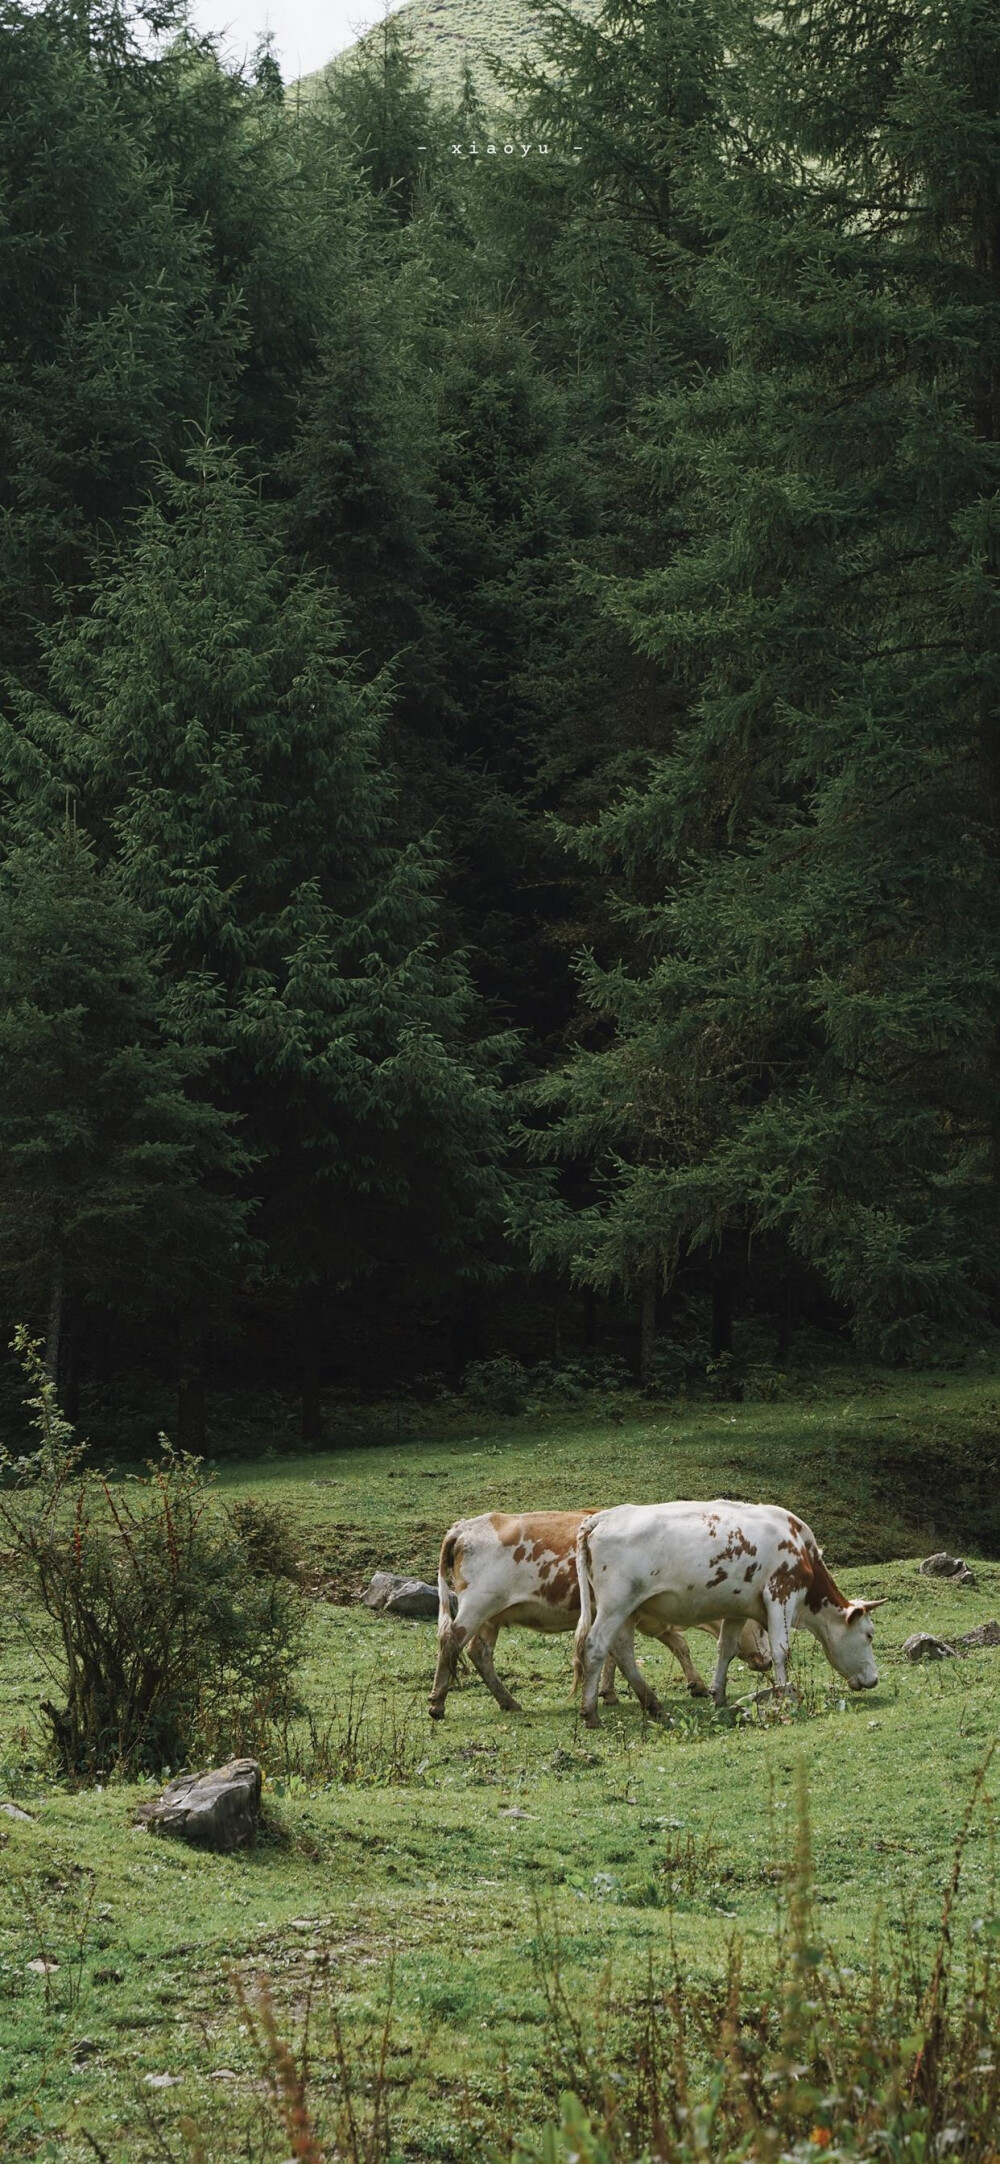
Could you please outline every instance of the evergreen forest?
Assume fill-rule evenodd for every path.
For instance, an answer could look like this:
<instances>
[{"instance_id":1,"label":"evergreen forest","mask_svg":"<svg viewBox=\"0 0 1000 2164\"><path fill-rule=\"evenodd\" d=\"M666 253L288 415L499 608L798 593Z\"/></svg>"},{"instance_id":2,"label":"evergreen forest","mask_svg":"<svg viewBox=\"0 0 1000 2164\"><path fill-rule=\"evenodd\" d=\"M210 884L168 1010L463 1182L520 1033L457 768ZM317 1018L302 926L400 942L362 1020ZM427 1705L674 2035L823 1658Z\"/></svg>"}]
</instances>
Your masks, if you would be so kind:
<instances>
[{"instance_id":1,"label":"evergreen forest","mask_svg":"<svg viewBox=\"0 0 1000 2164\"><path fill-rule=\"evenodd\" d=\"M492 108L470 74L453 104L430 92L396 23L301 99L264 43L239 73L158 0L1 0L0 33L0 1337L33 1330L70 1419L120 1401L197 1449L213 1391L278 1392L315 1442L330 1389L436 1388L497 1354L531 1363L612 1352L645 1380L679 1343L724 1360L747 1329L781 1361L801 1329L893 1362L983 1339L1000 1321L1000 15L993 0L606 0L600 13L537 0L532 56L509 64Z\"/></svg>"}]
</instances>

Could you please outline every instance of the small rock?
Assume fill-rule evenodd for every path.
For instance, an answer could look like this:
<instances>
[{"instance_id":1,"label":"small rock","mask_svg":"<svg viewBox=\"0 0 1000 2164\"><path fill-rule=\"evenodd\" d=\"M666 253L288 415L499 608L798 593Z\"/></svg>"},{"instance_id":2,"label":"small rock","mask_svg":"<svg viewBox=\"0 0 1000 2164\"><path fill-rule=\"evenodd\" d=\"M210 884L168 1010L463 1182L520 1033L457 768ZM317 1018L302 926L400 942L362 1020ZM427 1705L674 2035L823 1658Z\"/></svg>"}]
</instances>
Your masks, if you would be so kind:
<instances>
[{"instance_id":1,"label":"small rock","mask_svg":"<svg viewBox=\"0 0 1000 2164\"><path fill-rule=\"evenodd\" d=\"M43 1958L36 1958L26 1963L26 1969L33 1973L44 1975L56 1972L59 1965L56 1961Z\"/></svg>"},{"instance_id":2,"label":"small rock","mask_svg":"<svg viewBox=\"0 0 1000 2164\"><path fill-rule=\"evenodd\" d=\"M975 1575L961 1558L954 1557L943 1551L930 1556L922 1561L919 1566L919 1574L946 1578L955 1583L972 1586L977 1583Z\"/></svg>"},{"instance_id":3,"label":"small rock","mask_svg":"<svg viewBox=\"0 0 1000 2164\"><path fill-rule=\"evenodd\" d=\"M209 2073L208 2078L213 2081L233 2081L239 2078L234 2071L227 2068L220 2068Z\"/></svg>"},{"instance_id":4,"label":"small rock","mask_svg":"<svg viewBox=\"0 0 1000 2164\"><path fill-rule=\"evenodd\" d=\"M28 1823L34 1822L32 1815L9 1801L0 1801L0 1813L15 1820Z\"/></svg>"},{"instance_id":5,"label":"small rock","mask_svg":"<svg viewBox=\"0 0 1000 2164\"><path fill-rule=\"evenodd\" d=\"M183 2080L183 2076L163 2072L145 2075L144 2080L146 2085L156 2089L163 2089L180 2084Z\"/></svg>"},{"instance_id":6,"label":"small rock","mask_svg":"<svg viewBox=\"0 0 1000 2164\"><path fill-rule=\"evenodd\" d=\"M508 1818L522 1820L526 1820L535 1816L516 1806L514 1807L504 1808L499 1811L498 1815Z\"/></svg>"},{"instance_id":7,"label":"small rock","mask_svg":"<svg viewBox=\"0 0 1000 2164\"><path fill-rule=\"evenodd\" d=\"M374 1610L402 1617L437 1620L439 1609L437 1588L412 1577L403 1577L384 1571L375 1574L362 1598L363 1604Z\"/></svg>"},{"instance_id":8,"label":"small rock","mask_svg":"<svg viewBox=\"0 0 1000 2164\"><path fill-rule=\"evenodd\" d=\"M146 1826L150 1832L177 1836L189 1842L221 1852L248 1846L255 1837L259 1818L262 1776L260 1764L252 1759L238 1759L199 1775L185 1775L172 1782L155 1802L140 1807L134 1823Z\"/></svg>"},{"instance_id":9,"label":"small rock","mask_svg":"<svg viewBox=\"0 0 1000 2164\"><path fill-rule=\"evenodd\" d=\"M970 1648L1000 1647L1000 1621L991 1619L986 1622L963 1634L956 1641L958 1645Z\"/></svg>"},{"instance_id":10,"label":"small rock","mask_svg":"<svg viewBox=\"0 0 1000 2164\"><path fill-rule=\"evenodd\" d=\"M956 1650L954 1646L930 1633L920 1632L914 1634L903 1643L902 1652L913 1662L924 1660L936 1660L955 1656Z\"/></svg>"}]
</instances>

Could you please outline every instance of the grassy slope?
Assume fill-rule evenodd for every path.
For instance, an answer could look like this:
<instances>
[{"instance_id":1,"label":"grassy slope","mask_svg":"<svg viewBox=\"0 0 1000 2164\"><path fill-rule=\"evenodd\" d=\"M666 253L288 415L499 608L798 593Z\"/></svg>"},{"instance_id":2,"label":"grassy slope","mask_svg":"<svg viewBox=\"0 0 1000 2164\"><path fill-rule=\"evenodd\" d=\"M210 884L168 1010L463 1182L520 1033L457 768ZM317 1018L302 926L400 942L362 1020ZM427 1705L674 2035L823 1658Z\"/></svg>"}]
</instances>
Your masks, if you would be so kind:
<instances>
[{"instance_id":1,"label":"grassy slope","mask_svg":"<svg viewBox=\"0 0 1000 2164\"><path fill-rule=\"evenodd\" d=\"M301 2012L309 1982L329 1966L351 2035L360 2036L384 1993L387 1957L395 1946L398 2104L407 2153L426 2157L481 2154L496 2134L506 2058L517 2123L538 2120L545 2010L535 1958L536 1906L560 1933L566 1974L592 2000L608 1959L621 1985L667 1963L671 1932L685 1967L718 1973L729 1933L744 1933L751 1965L774 1928L773 1862L782 1855L796 1760L804 1756L812 1789L818 1885L826 1927L847 1960L861 1960L877 1905L884 1904L888 1943L906 1905L922 1930L936 1914L969 1778L998 1722L1000 1653L914 1671L898 1651L914 1627L959 1631L1000 1611L1000 1565L982 1566L977 1590L958 1591L918 1577L912 1562L858 1564L919 1540L857 1471L883 1431L976 1422L991 1391L958 1379L944 1393L915 1378L899 1390L792 1407L741 1407L611 1425L494 1430L226 1471L224 1487L289 1500L299 1520L303 1553L350 1576L380 1559L431 1568L440 1530L457 1511L530 1500L537 1505L720 1489L793 1500L813 1523L846 1589L890 1595L879 1617L880 1689L860 1700L842 1698L810 1639L796 1649L803 1704L796 1719L736 1726L668 1687L672 1727L648 1727L628 1701L595 1739L579 1734L568 1693L569 1643L509 1634L498 1665L517 1680L525 1712L503 1717L475 1680L452 1699L440 1728L424 1717L434 1632L323 1602L314 1611L307 1698L342 1737L352 1687L367 1691L355 1784L283 1781L273 1804L285 1836L240 1859L203 1858L130 1829L133 1790L68 1794L29 1778L18 1790L36 1816L31 1826L1 1818L0 1967L0 2151L7 2157L94 2155L78 2130L88 2127L117 2164L156 2154L141 2099L167 2123L254 2110L253 2058L234 2011L230 1972L269 1972L290 2025ZM37 1658L7 1629L0 1678L0 1740L12 1767L42 1685ZM966 1904L983 1904L985 1849L972 1847ZM46 1979L25 1964L46 1952L61 1963ZM175 2089L151 2091L145 2075L182 2074ZM649 1667L667 1683L667 1656L653 1649ZM328 2076L319 2021L318 2092ZM663 1867L690 1842L680 1874ZM254 2155L285 2157L282 2138ZM749 1682L734 1669L733 1696Z\"/></svg>"},{"instance_id":2,"label":"grassy slope","mask_svg":"<svg viewBox=\"0 0 1000 2164\"><path fill-rule=\"evenodd\" d=\"M468 63L480 95L495 103L496 78L488 62L497 53L508 66L536 56L537 49L531 26L531 10L524 0L409 0L394 12L408 32L421 76L437 95L453 100L461 94L464 68ZM324 69L292 86L306 99L321 85ZM358 44L377 51L381 29L377 25ZM577 12L588 15L596 12L597 0L576 0ZM330 64L336 68L349 60L353 48Z\"/></svg>"}]
</instances>

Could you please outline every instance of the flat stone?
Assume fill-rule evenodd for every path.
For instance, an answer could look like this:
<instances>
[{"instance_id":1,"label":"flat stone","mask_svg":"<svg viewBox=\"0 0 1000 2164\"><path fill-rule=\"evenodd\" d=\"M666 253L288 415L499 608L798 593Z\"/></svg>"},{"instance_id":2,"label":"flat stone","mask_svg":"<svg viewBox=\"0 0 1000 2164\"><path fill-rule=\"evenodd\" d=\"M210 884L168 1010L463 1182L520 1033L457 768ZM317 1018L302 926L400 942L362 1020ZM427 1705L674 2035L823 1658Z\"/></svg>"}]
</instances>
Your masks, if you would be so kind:
<instances>
[{"instance_id":1,"label":"flat stone","mask_svg":"<svg viewBox=\"0 0 1000 2164\"><path fill-rule=\"evenodd\" d=\"M387 1572L376 1572L362 1598L364 1605L379 1612L409 1618L438 1620L439 1602L437 1588L413 1577L403 1577Z\"/></svg>"},{"instance_id":2,"label":"flat stone","mask_svg":"<svg viewBox=\"0 0 1000 2164\"><path fill-rule=\"evenodd\" d=\"M955 1583L973 1586L977 1583L974 1573L961 1558L954 1557L943 1551L934 1554L922 1561L919 1566L919 1574L946 1578Z\"/></svg>"},{"instance_id":3,"label":"flat stone","mask_svg":"<svg viewBox=\"0 0 1000 2164\"><path fill-rule=\"evenodd\" d=\"M169 1785L155 1802L141 1806L134 1821L156 1834L170 1835L221 1852L248 1846L255 1838L259 1819L262 1775L260 1764L252 1759L237 1759L203 1774L181 1776Z\"/></svg>"},{"instance_id":4,"label":"flat stone","mask_svg":"<svg viewBox=\"0 0 1000 2164\"><path fill-rule=\"evenodd\" d=\"M33 1823L33 1815L27 1812L8 1801L0 1801L0 1813L14 1820L27 1823Z\"/></svg>"},{"instance_id":5,"label":"flat stone","mask_svg":"<svg viewBox=\"0 0 1000 2164\"><path fill-rule=\"evenodd\" d=\"M913 1662L924 1660L936 1660L956 1656L956 1648L952 1644L927 1632L919 1632L914 1634L903 1643L902 1652Z\"/></svg>"},{"instance_id":6,"label":"flat stone","mask_svg":"<svg viewBox=\"0 0 1000 2164\"><path fill-rule=\"evenodd\" d=\"M973 1648L1000 1647L1000 1620L991 1619L961 1635L955 1643L964 1647Z\"/></svg>"}]
</instances>

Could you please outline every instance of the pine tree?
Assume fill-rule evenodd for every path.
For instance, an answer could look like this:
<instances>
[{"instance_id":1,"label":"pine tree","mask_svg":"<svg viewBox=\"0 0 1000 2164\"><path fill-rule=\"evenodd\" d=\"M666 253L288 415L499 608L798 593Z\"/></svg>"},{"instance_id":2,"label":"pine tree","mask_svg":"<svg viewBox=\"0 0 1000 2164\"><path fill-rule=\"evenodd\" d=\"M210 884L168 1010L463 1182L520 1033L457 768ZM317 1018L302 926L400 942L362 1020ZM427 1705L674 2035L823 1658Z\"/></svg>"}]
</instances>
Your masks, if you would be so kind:
<instances>
[{"instance_id":1,"label":"pine tree","mask_svg":"<svg viewBox=\"0 0 1000 2164\"><path fill-rule=\"evenodd\" d=\"M160 977L148 926L113 871L101 871L91 845L70 821L62 832L14 849L0 866L0 1275L11 1311L32 1324L46 1318L48 1372L72 1401L83 1312L160 1317L194 1301L216 1314L237 1289L246 1245L247 1209L234 1190L247 1161L230 1116L206 1100L203 1089L212 1054L194 1038Z\"/></svg>"},{"instance_id":2,"label":"pine tree","mask_svg":"<svg viewBox=\"0 0 1000 2164\"><path fill-rule=\"evenodd\" d=\"M242 340L231 308L213 306L212 270L201 224L184 218L159 163L150 122L152 87L166 80L153 56L142 57L119 7L94 4L82 12L53 3L36 10L6 1L0 13L0 187L5 203L5 243L0 264L0 665L31 668L36 624L55 614L54 587L87 579L99 533L119 527L148 482L154 463L180 447L183 425L213 394L216 411L225 410Z\"/></svg>"},{"instance_id":3,"label":"pine tree","mask_svg":"<svg viewBox=\"0 0 1000 2164\"><path fill-rule=\"evenodd\" d=\"M558 1106L555 1147L595 1153L604 1190L578 1227L544 1227L599 1281L649 1267L669 1277L685 1255L743 1253L763 1235L818 1272L868 1342L903 1350L931 1326L964 1327L995 1296L997 953L996 699L1000 137L994 104L1000 52L995 11L972 4L887 23L832 2L819 11L789 7L756 41L754 104L736 117L753 154L721 175L710 204L720 238L701 275L704 303L729 360L712 382L656 401L640 455L659 493L674 505L672 544L642 578L617 582L608 603L640 653L687 690L692 717L648 777L599 821L589 846L618 877L642 961L585 970L586 999L610 1035L605 1050L578 1058L549 1094Z\"/></svg>"},{"instance_id":4,"label":"pine tree","mask_svg":"<svg viewBox=\"0 0 1000 2164\"><path fill-rule=\"evenodd\" d=\"M276 521L242 480L233 454L203 443L184 477L163 476L161 499L141 519L134 547L102 589L86 622L68 626L50 650L51 705L21 701L21 732L6 735L8 772L19 765L34 803L42 774L74 780L96 815L125 890L155 926L167 975L218 1034L223 1050L219 1102L239 1119L254 1160L255 1227L266 1248L264 1298L291 1306L305 1364L324 1352L336 1294L406 1253L475 1275L486 1264L505 1206L504 1127L497 1044L483 1043L471 984L461 960L438 949L433 855L395 838L392 782L379 760L385 694L359 681L341 655L341 622L329 595L287 561Z\"/></svg>"}]
</instances>

